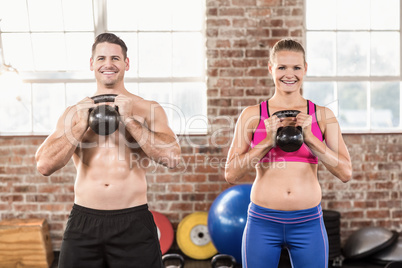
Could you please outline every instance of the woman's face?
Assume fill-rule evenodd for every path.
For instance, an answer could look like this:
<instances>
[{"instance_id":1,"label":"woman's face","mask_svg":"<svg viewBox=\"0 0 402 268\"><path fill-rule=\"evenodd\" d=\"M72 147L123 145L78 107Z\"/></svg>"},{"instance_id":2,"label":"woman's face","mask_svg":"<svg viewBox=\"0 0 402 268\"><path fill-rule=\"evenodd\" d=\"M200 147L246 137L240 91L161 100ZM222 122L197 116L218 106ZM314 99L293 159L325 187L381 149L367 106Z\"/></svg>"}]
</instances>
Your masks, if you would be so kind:
<instances>
[{"instance_id":1,"label":"woman's face","mask_svg":"<svg viewBox=\"0 0 402 268\"><path fill-rule=\"evenodd\" d=\"M271 74L272 74L277 91L278 90L285 92L289 92L300 91L303 81L304 76L307 70L307 65L304 60L304 56L302 52L289 51L285 50L277 52L268 67Z\"/></svg>"}]
</instances>

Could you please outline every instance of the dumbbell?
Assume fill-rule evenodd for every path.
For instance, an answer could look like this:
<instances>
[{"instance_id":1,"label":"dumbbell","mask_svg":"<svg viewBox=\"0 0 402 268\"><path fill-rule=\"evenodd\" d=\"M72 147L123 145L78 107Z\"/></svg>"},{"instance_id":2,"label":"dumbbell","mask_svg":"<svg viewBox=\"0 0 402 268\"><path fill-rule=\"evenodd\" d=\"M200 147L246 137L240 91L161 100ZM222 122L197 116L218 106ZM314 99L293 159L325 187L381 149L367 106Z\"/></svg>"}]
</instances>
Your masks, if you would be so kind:
<instances>
[{"instance_id":1,"label":"dumbbell","mask_svg":"<svg viewBox=\"0 0 402 268\"><path fill-rule=\"evenodd\" d=\"M90 109L89 120L89 125L92 130L99 135L105 136L111 134L116 131L119 125L119 113L117 107L113 107L109 105L101 105ZM95 105L97 103L110 102L114 102L116 94L105 94L103 95L99 95L91 97L94 101Z\"/></svg>"},{"instance_id":2,"label":"dumbbell","mask_svg":"<svg viewBox=\"0 0 402 268\"><path fill-rule=\"evenodd\" d=\"M236 260L233 256L226 254L216 254L211 260L211 267L214 268L234 268L236 264Z\"/></svg>"},{"instance_id":3,"label":"dumbbell","mask_svg":"<svg viewBox=\"0 0 402 268\"><path fill-rule=\"evenodd\" d=\"M175 253L170 253L172 254L166 254L162 256L162 262L165 268L183 268L185 262L183 256L179 254Z\"/></svg>"},{"instance_id":4,"label":"dumbbell","mask_svg":"<svg viewBox=\"0 0 402 268\"><path fill-rule=\"evenodd\" d=\"M287 126L278 128L276 138L276 143L279 148L286 152L293 152L298 150L302 145L304 141L303 136L302 129L300 126L296 127L292 126ZM273 114L280 118L295 117L301 112L297 110L281 110L283 111L278 111Z\"/></svg>"}]
</instances>

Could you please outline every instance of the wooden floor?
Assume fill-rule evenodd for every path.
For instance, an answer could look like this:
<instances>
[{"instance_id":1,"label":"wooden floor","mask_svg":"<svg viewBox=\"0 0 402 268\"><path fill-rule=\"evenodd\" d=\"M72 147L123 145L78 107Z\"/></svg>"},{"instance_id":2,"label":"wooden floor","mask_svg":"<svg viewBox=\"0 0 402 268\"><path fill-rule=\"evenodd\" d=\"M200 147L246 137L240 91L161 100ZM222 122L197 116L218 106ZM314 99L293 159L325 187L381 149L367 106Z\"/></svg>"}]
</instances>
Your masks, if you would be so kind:
<instances>
[{"instance_id":1,"label":"wooden floor","mask_svg":"<svg viewBox=\"0 0 402 268\"><path fill-rule=\"evenodd\" d=\"M361 261L347 262L345 261L341 267L342 268L383 268L386 266L384 265L380 265L368 262L369 261ZM211 268L211 261L209 260L202 261L189 259L190 258L186 258L185 263L185 268ZM286 258L282 258L279 264L278 268L291 268L290 261ZM59 252L55 252L55 259L51 267L49 268L58 268L58 258ZM330 262L329 268L334 268L331 263ZM241 268L241 266L240 265L235 268Z\"/></svg>"}]
</instances>

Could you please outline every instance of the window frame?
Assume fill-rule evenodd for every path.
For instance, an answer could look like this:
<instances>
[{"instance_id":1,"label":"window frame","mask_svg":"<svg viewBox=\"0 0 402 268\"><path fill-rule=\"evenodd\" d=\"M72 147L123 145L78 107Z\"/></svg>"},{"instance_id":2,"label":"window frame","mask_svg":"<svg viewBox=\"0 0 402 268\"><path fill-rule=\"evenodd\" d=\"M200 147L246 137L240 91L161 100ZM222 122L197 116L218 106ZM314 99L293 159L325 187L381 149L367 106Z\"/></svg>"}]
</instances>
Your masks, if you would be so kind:
<instances>
[{"instance_id":1,"label":"window frame","mask_svg":"<svg viewBox=\"0 0 402 268\"><path fill-rule=\"evenodd\" d=\"M90 51L88 51L88 71L19 71L19 75L23 83L29 85L32 97L33 87L34 84L45 84L60 83L64 84L64 92L66 92L67 84L74 83L96 83L94 75L89 69L89 65ZM170 85L168 90L172 90L174 83L184 83L188 82L201 83L205 84L205 102L202 109L199 114L205 118L205 128L198 128L194 130L190 128L182 129L175 131L178 135L190 134L188 135L205 135L208 133L207 106L207 86L206 79L207 71L205 65L202 69L200 76L192 77L175 77L172 75L164 77L140 77L137 73L135 77L126 75L124 79L125 83L134 83L138 86L132 90L135 95L141 83L165 83ZM107 25L107 0L92 0L93 23L94 27L93 31L84 30L82 31L60 31L60 33L73 33L82 32L89 33L93 32L94 38L98 35L105 32L122 33L159 33L164 32L168 33L197 32L197 31L170 30L162 31L155 31L151 30L147 31L140 30L132 31L123 30L115 31L109 31ZM0 132L0 136L41 136L50 134L51 131L45 133L43 132L34 131L34 124L33 119L35 115L33 110L33 99L31 96L31 113L30 132ZM206 41L206 23L204 19L200 31L203 45ZM38 32L32 30L20 32L21 31L2 31L0 27L0 35L10 33L28 33L30 34ZM202 57L202 62L206 63L206 46L203 46ZM199 11L205 16L205 0L198 0L202 2L203 10ZM137 60L135 59L130 64L138 64ZM65 107L67 107L66 100ZM128 57L131 58L129 53Z\"/></svg>"},{"instance_id":2,"label":"window frame","mask_svg":"<svg viewBox=\"0 0 402 268\"><path fill-rule=\"evenodd\" d=\"M399 26L399 30L374 30L370 29L366 30L339 30L335 29L327 30L311 30L307 29L307 0L304 0L304 29L303 42L307 51L308 44L307 35L308 32L365 32L371 33L372 32L399 32L399 57L399 75L391 76L374 76L370 75L364 76L341 76L337 75L331 76L310 76L308 72L304 79L305 82L321 82L334 83L334 100L337 104L338 95L337 84L339 82L364 82L368 83L377 82L399 82L400 97L399 104L399 117L400 123L399 127L382 129L372 128L370 123L371 115L370 103L371 97L370 87L367 92L368 96L367 104L368 104L367 114L368 122L368 127L364 128L345 128L341 131L346 134L394 134L402 132L402 15L402 3L399 4L400 13ZM339 117L336 112L336 117Z\"/></svg>"}]
</instances>

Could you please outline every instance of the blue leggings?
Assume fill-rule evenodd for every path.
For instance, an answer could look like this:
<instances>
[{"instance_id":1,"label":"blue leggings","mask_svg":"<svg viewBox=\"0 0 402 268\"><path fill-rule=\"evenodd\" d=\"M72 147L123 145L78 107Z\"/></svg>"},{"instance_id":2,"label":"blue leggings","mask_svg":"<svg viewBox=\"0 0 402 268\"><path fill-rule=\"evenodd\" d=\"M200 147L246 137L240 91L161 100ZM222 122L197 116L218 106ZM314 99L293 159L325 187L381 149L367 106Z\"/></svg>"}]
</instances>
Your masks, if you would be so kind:
<instances>
[{"instance_id":1,"label":"blue leggings","mask_svg":"<svg viewBox=\"0 0 402 268\"><path fill-rule=\"evenodd\" d=\"M249 207L247 223L243 234L242 249L242 268L278 268L282 247L288 250L293 268L328 268L328 254L329 250L327 233L323 221L321 205L308 209L295 211L279 211L266 208L251 203Z\"/></svg>"}]
</instances>

